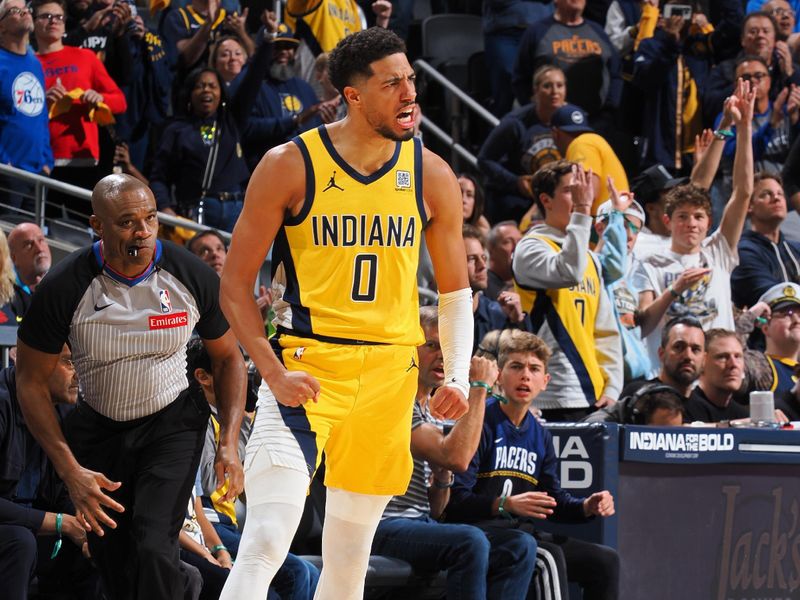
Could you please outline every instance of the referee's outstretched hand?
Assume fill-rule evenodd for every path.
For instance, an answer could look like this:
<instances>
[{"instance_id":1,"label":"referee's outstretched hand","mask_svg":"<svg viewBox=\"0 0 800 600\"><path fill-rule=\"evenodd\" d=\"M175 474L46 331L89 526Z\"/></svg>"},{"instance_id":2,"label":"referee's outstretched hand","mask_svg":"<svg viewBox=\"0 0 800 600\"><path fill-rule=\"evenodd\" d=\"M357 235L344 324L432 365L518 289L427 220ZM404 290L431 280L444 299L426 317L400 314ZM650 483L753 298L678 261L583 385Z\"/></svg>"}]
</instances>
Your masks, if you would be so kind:
<instances>
[{"instance_id":1,"label":"referee's outstretched hand","mask_svg":"<svg viewBox=\"0 0 800 600\"><path fill-rule=\"evenodd\" d=\"M87 532L91 531L100 537L104 535L103 525L116 529L116 523L106 512L103 507L109 508L119 513L124 512L125 508L102 490L115 491L121 486L121 482L112 482L101 473L92 471L83 467L79 467L68 476L64 480L76 510L76 516L79 522Z\"/></svg>"},{"instance_id":2,"label":"referee's outstretched hand","mask_svg":"<svg viewBox=\"0 0 800 600\"><path fill-rule=\"evenodd\" d=\"M467 411L469 406L467 401L462 392L452 387L441 386L435 392L429 403L430 411L433 416L438 419L449 420L456 420L463 416Z\"/></svg>"}]
</instances>

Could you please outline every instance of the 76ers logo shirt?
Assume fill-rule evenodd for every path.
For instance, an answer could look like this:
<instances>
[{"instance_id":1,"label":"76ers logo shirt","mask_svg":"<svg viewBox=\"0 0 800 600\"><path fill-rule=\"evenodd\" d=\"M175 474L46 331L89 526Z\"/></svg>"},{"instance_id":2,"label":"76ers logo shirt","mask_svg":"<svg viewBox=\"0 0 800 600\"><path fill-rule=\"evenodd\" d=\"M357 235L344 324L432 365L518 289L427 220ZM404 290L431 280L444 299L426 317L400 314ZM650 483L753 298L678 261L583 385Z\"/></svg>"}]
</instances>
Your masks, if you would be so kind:
<instances>
[{"instance_id":1,"label":"76ers logo shirt","mask_svg":"<svg viewBox=\"0 0 800 600\"><path fill-rule=\"evenodd\" d=\"M25 71L19 74L14 80L12 86L12 96L15 108L19 112L29 117L36 117L41 113L45 105L45 96L43 87L41 83L33 73Z\"/></svg>"}]
</instances>

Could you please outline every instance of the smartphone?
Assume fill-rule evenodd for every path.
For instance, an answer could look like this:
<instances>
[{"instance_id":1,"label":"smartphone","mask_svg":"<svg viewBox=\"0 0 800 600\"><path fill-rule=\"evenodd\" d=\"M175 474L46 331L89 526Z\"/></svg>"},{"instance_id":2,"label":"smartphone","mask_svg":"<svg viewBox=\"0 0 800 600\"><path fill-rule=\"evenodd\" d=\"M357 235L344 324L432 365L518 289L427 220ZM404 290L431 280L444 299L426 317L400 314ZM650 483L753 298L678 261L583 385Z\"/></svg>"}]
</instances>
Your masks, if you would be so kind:
<instances>
[{"instance_id":1,"label":"smartphone","mask_svg":"<svg viewBox=\"0 0 800 600\"><path fill-rule=\"evenodd\" d=\"M686 21L690 21L692 14L692 8L690 5L676 4L669 4L664 6L663 15L665 18L669 18L673 16L681 16Z\"/></svg>"}]
</instances>

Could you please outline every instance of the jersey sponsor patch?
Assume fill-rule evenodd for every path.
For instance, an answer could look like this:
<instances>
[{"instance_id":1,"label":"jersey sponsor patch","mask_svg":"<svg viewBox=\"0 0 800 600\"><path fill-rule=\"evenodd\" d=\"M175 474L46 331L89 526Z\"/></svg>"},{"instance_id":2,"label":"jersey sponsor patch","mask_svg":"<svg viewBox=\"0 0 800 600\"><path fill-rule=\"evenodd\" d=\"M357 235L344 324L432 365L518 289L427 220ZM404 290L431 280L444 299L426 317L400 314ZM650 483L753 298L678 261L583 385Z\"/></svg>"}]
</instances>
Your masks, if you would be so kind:
<instances>
[{"instance_id":1,"label":"jersey sponsor patch","mask_svg":"<svg viewBox=\"0 0 800 600\"><path fill-rule=\"evenodd\" d=\"M188 312L182 312L161 316L149 316L149 330L156 330L174 328L188 326L189 322Z\"/></svg>"},{"instance_id":2,"label":"jersey sponsor patch","mask_svg":"<svg viewBox=\"0 0 800 600\"><path fill-rule=\"evenodd\" d=\"M411 189L411 172L404 170L396 170L396 188L401 189Z\"/></svg>"},{"instance_id":3,"label":"jersey sponsor patch","mask_svg":"<svg viewBox=\"0 0 800 600\"><path fill-rule=\"evenodd\" d=\"M19 112L29 117L37 117L42 111L45 104L45 96L42 84L36 76L30 72L21 72L14 80L12 86L13 99L15 107Z\"/></svg>"},{"instance_id":4,"label":"jersey sponsor patch","mask_svg":"<svg viewBox=\"0 0 800 600\"><path fill-rule=\"evenodd\" d=\"M160 304L160 308L162 313L168 313L172 312L172 307L170 298L168 290L162 289L159 292Z\"/></svg>"}]
</instances>

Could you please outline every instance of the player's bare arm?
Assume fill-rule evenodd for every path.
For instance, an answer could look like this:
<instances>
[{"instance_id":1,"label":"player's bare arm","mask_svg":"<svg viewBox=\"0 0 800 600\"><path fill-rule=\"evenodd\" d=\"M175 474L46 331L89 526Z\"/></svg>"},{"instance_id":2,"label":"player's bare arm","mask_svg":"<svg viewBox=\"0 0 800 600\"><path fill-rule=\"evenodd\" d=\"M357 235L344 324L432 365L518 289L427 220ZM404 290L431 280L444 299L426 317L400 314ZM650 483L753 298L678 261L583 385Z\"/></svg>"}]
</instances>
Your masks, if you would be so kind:
<instances>
[{"instance_id":1,"label":"player's bare arm","mask_svg":"<svg viewBox=\"0 0 800 600\"><path fill-rule=\"evenodd\" d=\"M305 169L302 157L296 145L290 142L270 150L255 169L247 189L243 210L234 231L221 281L220 304L236 337L252 359L278 401L287 406L297 406L317 397L320 384L310 375L300 372L287 372L270 347L264 333L263 322L253 292L257 274L287 214L296 215L302 208L305 192Z\"/></svg>"},{"instance_id":2,"label":"player's bare arm","mask_svg":"<svg viewBox=\"0 0 800 600\"><path fill-rule=\"evenodd\" d=\"M84 468L79 464L68 445L55 415L48 383L59 359L59 354L51 354L39 351L18 340L17 351L17 385L18 399L28 428L51 460L59 476L65 483L76 510L80 525L100 536L104 535L103 526L116 527L114 520L105 512L104 507L120 512L124 511L124 507L105 494L103 490L113 491L119 488L120 484L109 480L102 474Z\"/></svg>"},{"instance_id":3,"label":"player's bare arm","mask_svg":"<svg viewBox=\"0 0 800 600\"><path fill-rule=\"evenodd\" d=\"M440 334L445 364L445 385L436 390L430 404L432 413L442 418L457 419L464 415L468 408L467 398L469 361L473 335L471 299L462 239L463 214L458 183L451 169L442 159L428 150L423 151L423 191L425 207L429 220L426 230L426 242L431 257L440 294Z\"/></svg>"}]
</instances>

